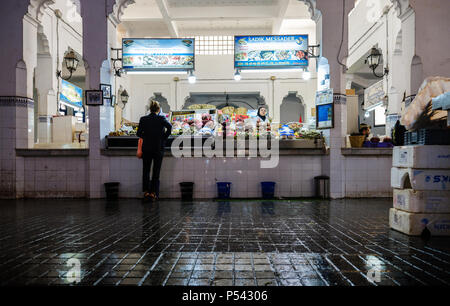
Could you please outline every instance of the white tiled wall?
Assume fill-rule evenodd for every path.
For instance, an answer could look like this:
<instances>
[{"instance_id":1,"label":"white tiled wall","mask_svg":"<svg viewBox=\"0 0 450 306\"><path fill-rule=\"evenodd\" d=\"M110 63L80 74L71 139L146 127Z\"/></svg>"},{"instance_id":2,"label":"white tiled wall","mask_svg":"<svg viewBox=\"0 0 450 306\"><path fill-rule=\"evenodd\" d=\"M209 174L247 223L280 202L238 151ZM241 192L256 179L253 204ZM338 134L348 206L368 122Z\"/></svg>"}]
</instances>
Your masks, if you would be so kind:
<instances>
[{"instance_id":1,"label":"white tiled wall","mask_svg":"<svg viewBox=\"0 0 450 306\"><path fill-rule=\"evenodd\" d=\"M276 181L275 195L281 197L309 197L314 195L314 177L323 174L323 160L327 156L302 156L280 156L278 167L270 169L260 169L260 158L181 158L165 157L162 164L160 194L161 198L177 198L181 197L179 183L185 181L194 182L194 198L213 198L217 196L216 182L225 181L232 183L231 196L235 198L255 198L261 196L260 181ZM84 197L89 196L88 184L87 157L22 157L23 161L16 160L16 164L2 160L2 171L7 171L11 168L19 172L17 176L16 188L26 197ZM391 157L346 156L345 161L345 197L387 197L392 196L392 190L390 186L390 170L392 161ZM103 156L98 165L99 170L105 173L98 182L90 182L98 187L101 196L104 196L103 183L116 181L120 183L120 196L124 198L142 197L142 161L132 156L111 157Z\"/></svg>"},{"instance_id":2,"label":"white tiled wall","mask_svg":"<svg viewBox=\"0 0 450 306\"><path fill-rule=\"evenodd\" d=\"M390 185L390 171L392 163L392 157L390 156L375 157L367 156L346 156L345 160L346 170L346 187L345 197L392 197L392 189Z\"/></svg>"},{"instance_id":3,"label":"white tiled wall","mask_svg":"<svg viewBox=\"0 0 450 306\"><path fill-rule=\"evenodd\" d=\"M160 182L160 197L165 198L180 198L179 182L194 182L194 198L213 198L217 196L216 182L224 181L232 183L231 197L238 198L261 197L260 181L276 181L275 195L286 197L308 197L314 195L313 177L322 174L322 156L280 156L278 167L271 169L260 169L260 159L254 158L181 158L165 157L162 166ZM142 197L141 187L142 169L142 161L132 157L110 157L110 181L117 181L121 183L120 188L121 197Z\"/></svg>"},{"instance_id":4,"label":"white tiled wall","mask_svg":"<svg viewBox=\"0 0 450 306\"><path fill-rule=\"evenodd\" d=\"M86 157L25 157L24 162L23 174L24 176L24 196L32 198L76 197L84 197L87 195L86 188L87 175L86 166Z\"/></svg>"}]
</instances>

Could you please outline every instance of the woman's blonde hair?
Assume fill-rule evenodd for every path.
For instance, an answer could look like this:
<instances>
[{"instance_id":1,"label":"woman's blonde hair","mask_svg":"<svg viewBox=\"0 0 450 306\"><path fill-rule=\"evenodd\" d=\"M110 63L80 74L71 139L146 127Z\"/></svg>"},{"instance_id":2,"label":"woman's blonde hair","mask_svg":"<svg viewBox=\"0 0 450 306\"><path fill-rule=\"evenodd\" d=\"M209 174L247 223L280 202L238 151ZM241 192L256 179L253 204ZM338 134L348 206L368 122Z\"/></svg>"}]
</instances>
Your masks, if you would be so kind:
<instances>
[{"instance_id":1,"label":"woman's blonde hair","mask_svg":"<svg viewBox=\"0 0 450 306\"><path fill-rule=\"evenodd\" d=\"M159 102L155 101L156 100L151 100L150 103L150 112L153 113L159 113L160 109L160 106Z\"/></svg>"}]
</instances>

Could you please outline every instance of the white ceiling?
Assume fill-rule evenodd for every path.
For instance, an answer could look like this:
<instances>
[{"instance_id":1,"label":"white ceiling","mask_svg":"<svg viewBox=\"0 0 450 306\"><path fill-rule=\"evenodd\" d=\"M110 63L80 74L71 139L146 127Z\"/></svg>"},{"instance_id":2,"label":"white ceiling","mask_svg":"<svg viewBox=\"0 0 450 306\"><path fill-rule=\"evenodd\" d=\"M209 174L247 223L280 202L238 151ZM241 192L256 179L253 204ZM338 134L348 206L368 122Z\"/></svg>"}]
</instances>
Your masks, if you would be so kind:
<instances>
[{"instance_id":1,"label":"white ceiling","mask_svg":"<svg viewBox=\"0 0 450 306\"><path fill-rule=\"evenodd\" d=\"M121 30L127 32L128 37L180 37L196 35L215 35L258 34L283 34L302 33L301 29L305 27L314 27L315 23L310 18L310 14L306 5L298 0L135 0L135 4L129 5L126 9L122 18Z\"/></svg>"}]
</instances>

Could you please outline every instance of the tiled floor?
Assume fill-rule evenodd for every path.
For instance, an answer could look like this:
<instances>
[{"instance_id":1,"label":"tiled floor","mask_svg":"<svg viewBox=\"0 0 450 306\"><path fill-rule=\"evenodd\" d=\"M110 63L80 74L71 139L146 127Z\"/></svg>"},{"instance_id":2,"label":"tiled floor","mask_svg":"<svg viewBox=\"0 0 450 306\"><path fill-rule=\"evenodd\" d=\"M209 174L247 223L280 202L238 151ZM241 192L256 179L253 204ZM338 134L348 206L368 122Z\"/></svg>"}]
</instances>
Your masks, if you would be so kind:
<instances>
[{"instance_id":1,"label":"tiled floor","mask_svg":"<svg viewBox=\"0 0 450 306\"><path fill-rule=\"evenodd\" d=\"M282 201L245 201L181 203L177 201L163 201L155 204L143 203L138 200L123 200L111 203L101 200L34 200L0 201L0 285L60 285L69 283L66 273L73 267L67 265L69 258L79 259L82 285L235 285L239 286L362 285L450 285L450 238L432 238L428 242L390 230L388 226L388 210L392 205L392 199L364 199L358 200L318 201L308 200Z\"/></svg>"}]
</instances>

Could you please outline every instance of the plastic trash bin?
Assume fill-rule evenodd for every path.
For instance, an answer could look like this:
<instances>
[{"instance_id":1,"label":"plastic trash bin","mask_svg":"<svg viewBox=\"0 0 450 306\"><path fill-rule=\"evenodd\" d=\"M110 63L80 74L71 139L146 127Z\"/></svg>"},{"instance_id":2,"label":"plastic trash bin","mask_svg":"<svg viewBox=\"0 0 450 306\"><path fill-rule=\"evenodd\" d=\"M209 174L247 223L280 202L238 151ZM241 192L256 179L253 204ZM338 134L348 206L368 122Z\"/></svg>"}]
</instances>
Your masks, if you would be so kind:
<instances>
[{"instance_id":1,"label":"plastic trash bin","mask_svg":"<svg viewBox=\"0 0 450 306\"><path fill-rule=\"evenodd\" d=\"M118 199L119 195L119 187L120 183L118 182L109 182L104 184L106 194L106 198L109 200L113 200Z\"/></svg>"},{"instance_id":2,"label":"plastic trash bin","mask_svg":"<svg viewBox=\"0 0 450 306\"><path fill-rule=\"evenodd\" d=\"M327 176L321 175L323 176L318 176L314 177L315 192L315 196L319 198L328 199L330 196L329 179L331 179Z\"/></svg>"},{"instance_id":3,"label":"plastic trash bin","mask_svg":"<svg viewBox=\"0 0 450 306\"><path fill-rule=\"evenodd\" d=\"M269 199L274 198L275 190L275 182L261 182L262 198L267 199Z\"/></svg>"},{"instance_id":4,"label":"plastic trash bin","mask_svg":"<svg viewBox=\"0 0 450 306\"><path fill-rule=\"evenodd\" d=\"M230 198L231 188L231 182L217 182L218 196L219 199L228 199Z\"/></svg>"},{"instance_id":5,"label":"plastic trash bin","mask_svg":"<svg viewBox=\"0 0 450 306\"><path fill-rule=\"evenodd\" d=\"M179 183L181 191L181 196L182 200L186 201L187 200L192 200L193 198L193 191L194 183L192 182L183 182Z\"/></svg>"}]
</instances>

